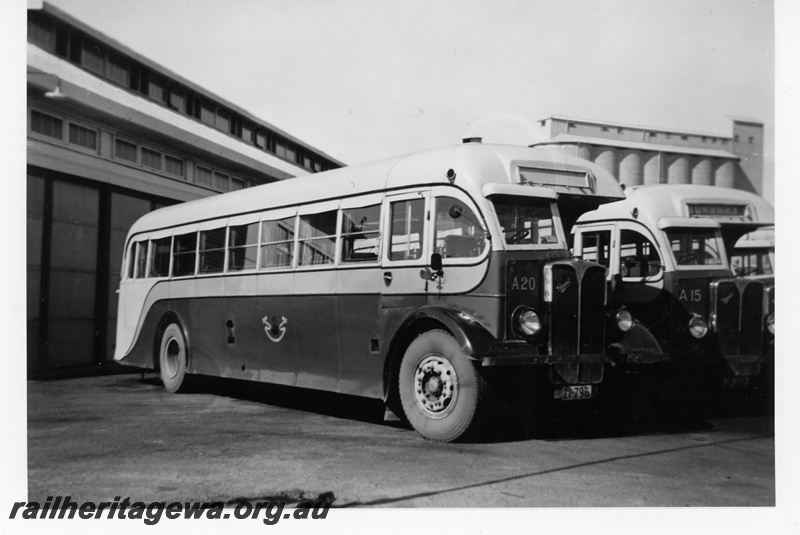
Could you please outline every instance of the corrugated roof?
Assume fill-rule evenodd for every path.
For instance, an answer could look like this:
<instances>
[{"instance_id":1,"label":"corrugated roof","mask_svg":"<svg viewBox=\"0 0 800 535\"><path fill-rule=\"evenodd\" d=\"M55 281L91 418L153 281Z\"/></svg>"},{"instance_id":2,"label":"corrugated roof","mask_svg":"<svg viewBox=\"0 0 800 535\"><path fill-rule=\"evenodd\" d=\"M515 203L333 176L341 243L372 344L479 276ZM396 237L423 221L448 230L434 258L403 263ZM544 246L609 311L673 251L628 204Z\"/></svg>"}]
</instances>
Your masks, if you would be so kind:
<instances>
[{"instance_id":1,"label":"corrugated roof","mask_svg":"<svg viewBox=\"0 0 800 535\"><path fill-rule=\"evenodd\" d=\"M728 151L722 150L706 149L640 142L636 142L576 135L561 133L550 139L535 143L530 146L567 144L583 144L595 146L602 146L656 152L660 152L701 156L739 160L740 157Z\"/></svg>"}]
</instances>

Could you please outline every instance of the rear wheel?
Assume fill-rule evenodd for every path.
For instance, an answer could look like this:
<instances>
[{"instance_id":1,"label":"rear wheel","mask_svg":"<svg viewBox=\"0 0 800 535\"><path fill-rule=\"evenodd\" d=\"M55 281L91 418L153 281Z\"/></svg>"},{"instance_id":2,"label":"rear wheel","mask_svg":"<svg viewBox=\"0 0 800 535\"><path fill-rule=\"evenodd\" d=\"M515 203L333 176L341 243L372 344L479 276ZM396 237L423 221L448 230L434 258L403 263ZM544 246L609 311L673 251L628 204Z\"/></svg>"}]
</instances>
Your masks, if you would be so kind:
<instances>
[{"instance_id":1,"label":"rear wheel","mask_svg":"<svg viewBox=\"0 0 800 535\"><path fill-rule=\"evenodd\" d=\"M161 339L159 354L159 361L160 373L162 381L166 390L173 393L185 390L187 385L186 374L188 359L188 355L186 343L180 326L176 323L170 323L163 332Z\"/></svg>"},{"instance_id":2,"label":"rear wheel","mask_svg":"<svg viewBox=\"0 0 800 535\"><path fill-rule=\"evenodd\" d=\"M407 349L400 366L398 389L403 410L409 422L420 435L429 440L442 441L453 441L474 429L486 391L486 383L472 362L468 360L453 337L444 331L436 330L424 333L414 340Z\"/></svg>"}]
</instances>

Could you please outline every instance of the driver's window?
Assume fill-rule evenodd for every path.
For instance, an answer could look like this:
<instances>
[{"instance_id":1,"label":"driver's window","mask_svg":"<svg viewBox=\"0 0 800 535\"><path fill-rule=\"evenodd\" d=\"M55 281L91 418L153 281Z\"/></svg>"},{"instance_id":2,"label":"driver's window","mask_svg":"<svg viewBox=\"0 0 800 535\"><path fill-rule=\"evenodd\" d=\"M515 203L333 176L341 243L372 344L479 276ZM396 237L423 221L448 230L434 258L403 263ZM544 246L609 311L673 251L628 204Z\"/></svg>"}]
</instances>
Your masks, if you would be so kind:
<instances>
[{"instance_id":1,"label":"driver's window","mask_svg":"<svg viewBox=\"0 0 800 535\"><path fill-rule=\"evenodd\" d=\"M662 268L662 262L657 248L648 238L636 231L623 229L620 233L620 271L623 278L640 278L657 276Z\"/></svg>"},{"instance_id":2,"label":"driver's window","mask_svg":"<svg viewBox=\"0 0 800 535\"><path fill-rule=\"evenodd\" d=\"M449 196L443 196L436 199L435 236L435 242L436 252L440 253L443 258L467 258L480 256L487 245L486 233L474 211L462 201Z\"/></svg>"}]
</instances>

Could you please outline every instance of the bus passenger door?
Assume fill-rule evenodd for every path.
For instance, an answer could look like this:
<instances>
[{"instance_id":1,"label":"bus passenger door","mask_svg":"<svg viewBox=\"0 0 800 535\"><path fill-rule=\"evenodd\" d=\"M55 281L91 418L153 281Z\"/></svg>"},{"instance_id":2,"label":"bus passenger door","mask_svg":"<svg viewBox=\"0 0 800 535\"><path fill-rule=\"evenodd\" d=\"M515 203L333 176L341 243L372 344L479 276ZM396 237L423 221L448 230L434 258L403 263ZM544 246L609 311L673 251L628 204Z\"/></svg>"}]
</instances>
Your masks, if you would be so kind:
<instances>
[{"instance_id":1,"label":"bus passenger door","mask_svg":"<svg viewBox=\"0 0 800 535\"><path fill-rule=\"evenodd\" d=\"M413 192L394 195L387 195L384 204L384 231L381 273L381 334L382 352L385 352L394 333L408 314L426 304L426 292L428 281L420 276L420 272L430 264L431 247L429 241L429 230L430 190L424 189Z\"/></svg>"}]
</instances>

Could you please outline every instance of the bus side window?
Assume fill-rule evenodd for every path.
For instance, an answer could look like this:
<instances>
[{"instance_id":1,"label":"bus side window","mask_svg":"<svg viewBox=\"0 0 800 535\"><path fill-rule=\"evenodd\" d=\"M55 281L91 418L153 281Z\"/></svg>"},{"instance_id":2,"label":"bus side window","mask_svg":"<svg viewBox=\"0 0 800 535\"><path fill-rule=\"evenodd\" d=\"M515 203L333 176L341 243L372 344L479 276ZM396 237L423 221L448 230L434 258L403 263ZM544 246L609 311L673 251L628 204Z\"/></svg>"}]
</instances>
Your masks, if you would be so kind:
<instances>
[{"instance_id":1,"label":"bus side window","mask_svg":"<svg viewBox=\"0 0 800 535\"><path fill-rule=\"evenodd\" d=\"M135 274L136 258L137 243L132 241L128 251L127 260L127 266L126 279L133 279Z\"/></svg>"},{"instance_id":2,"label":"bus side window","mask_svg":"<svg viewBox=\"0 0 800 535\"><path fill-rule=\"evenodd\" d=\"M149 277L168 277L171 252L171 237L168 237L150 241L152 251L151 256L151 260L149 268Z\"/></svg>"},{"instance_id":3,"label":"bus side window","mask_svg":"<svg viewBox=\"0 0 800 535\"><path fill-rule=\"evenodd\" d=\"M136 269L135 278L140 279L146 277L147 258L148 244L146 241L136 242Z\"/></svg>"},{"instance_id":4,"label":"bus side window","mask_svg":"<svg viewBox=\"0 0 800 535\"><path fill-rule=\"evenodd\" d=\"M333 264L335 259L336 225L338 209L325 212L300 216L299 232L298 237L299 249L298 266Z\"/></svg>"},{"instance_id":5,"label":"bus side window","mask_svg":"<svg viewBox=\"0 0 800 535\"><path fill-rule=\"evenodd\" d=\"M194 275L195 271L195 263L197 244L197 232L191 232L191 233L175 236L173 243L173 259L172 276L181 276Z\"/></svg>"},{"instance_id":6,"label":"bus side window","mask_svg":"<svg viewBox=\"0 0 800 535\"><path fill-rule=\"evenodd\" d=\"M256 269L258 240L258 223L252 223L243 225L233 226L229 228L229 239L228 246L229 250L228 259L228 271L235 271Z\"/></svg>"},{"instance_id":7,"label":"bus side window","mask_svg":"<svg viewBox=\"0 0 800 535\"><path fill-rule=\"evenodd\" d=\"M223 271L225 254L225 243L226 227L215 229L200 232L200 245L199 268L199 273L218 273Z\"/></svg>"},{"instance_id":8,"label":"bus side window","mask_svg":"<svg viewBox=\"0 0 800 535\"><path fill-rule=\"evenodd\" d=\"M436 251L440 253L443 258L466 258L480 256L488 243L485 238L486 234L473 210L467 206L463 202L451 197L437 197L436 202L435 233Z\"/></svg>"},{"instance_id":9,"label":"bus side window","mask_svg":"<svg viewBox=\"0 0 800 535\"><path fill-rule=\"evenodd\" d=\"M265 221L262 223L261 254L261 269L288 267L292 267L295 229L295 217L293 216L279 220Z\"/></svg>"},{"instance_id":10,"label":"bus side window","mask_svg":"<svg viewBox=\"0 0 800 535\"><path fill-rule=\"evenodd\" d=\"M648 238L638 232L630 230L622 229L620 235L620 269L623 277L631 277L635 278L650 277L658 275L662 265L661 258L657 249Z\"/></svg>"},{"instance_id":11,"label":"bus side window","mask_svg":"<svg viewBox=\"0 0 800 535\"><path fill-rule=\"evenodd\" d=\"M377 262L379 254L379 227L381 206L379 204L362 208L342 209L341 248L341 261L345 263L366 262Z\"/></svg>"},{"instance_id":12,"label":"bus side window","mask_svg":"<svg viewBox=\"0 0 800 535\"><path fill-rule=\"evenodd\" d=\"M395 202L391 204L391 232L389 248L389 259L398 261L419 259L422 255L423 247L424 211L425 199L413 199Z\"/></svg>"},{"instance_id":13,"label":"bus side window","mask_svg":"<svg viewBox=\"0 0 800 535\"><path fill-rule=\"evenodd\" d=\"M606 229L606 231L584 232L581 234L582 238L582 259L595 262L609 268L610 264L610 253L611 231Z\"/></svg>"}]
</instances>

